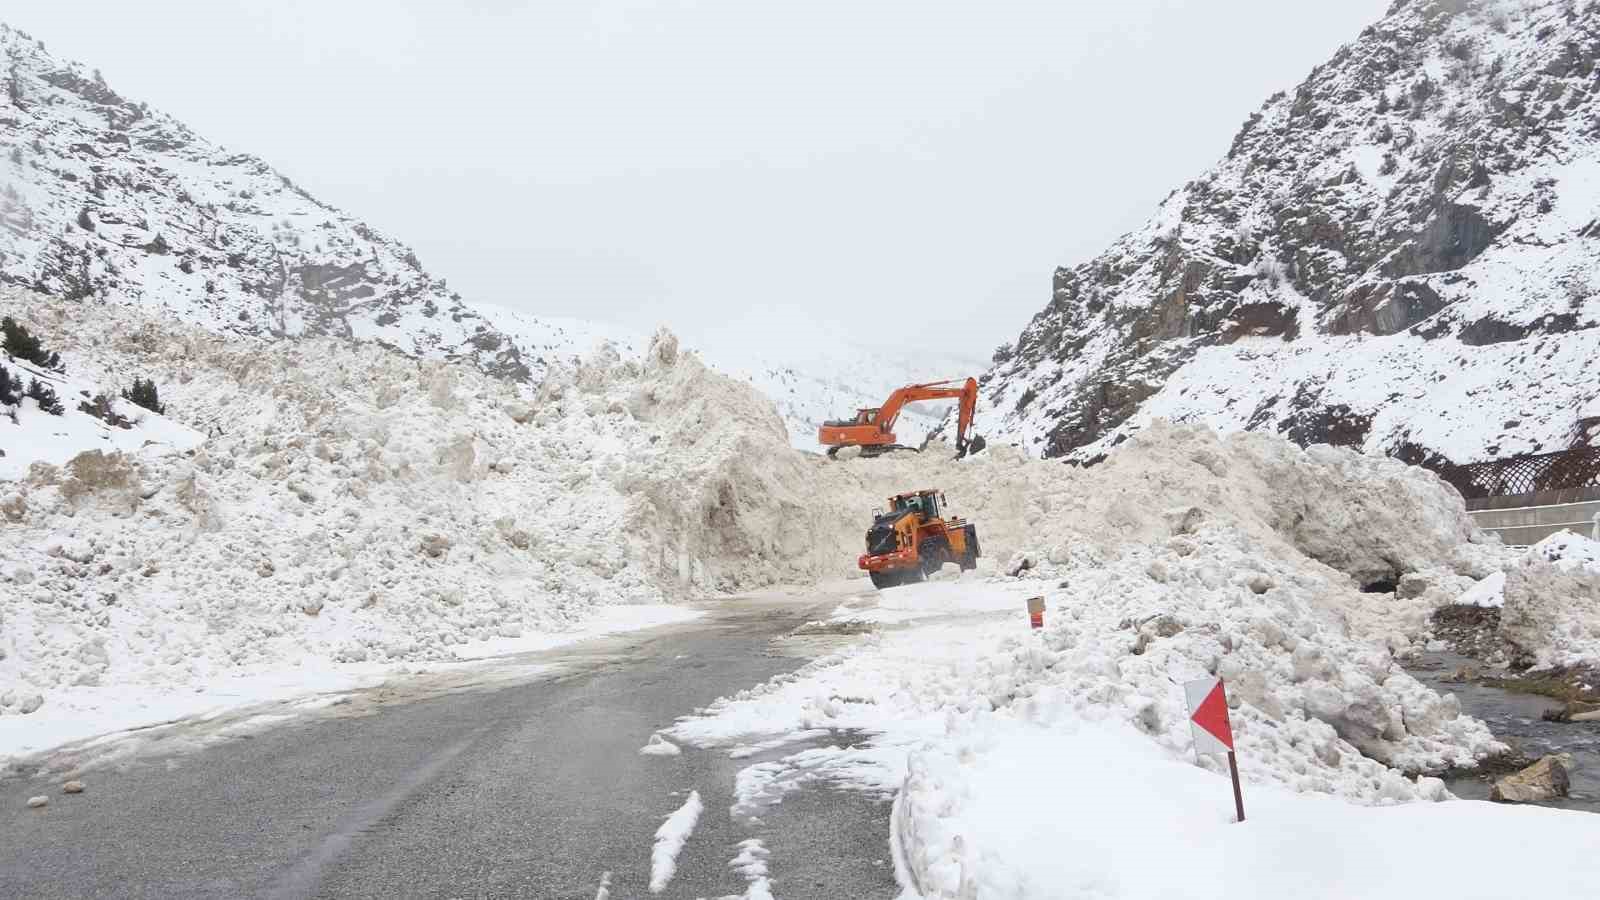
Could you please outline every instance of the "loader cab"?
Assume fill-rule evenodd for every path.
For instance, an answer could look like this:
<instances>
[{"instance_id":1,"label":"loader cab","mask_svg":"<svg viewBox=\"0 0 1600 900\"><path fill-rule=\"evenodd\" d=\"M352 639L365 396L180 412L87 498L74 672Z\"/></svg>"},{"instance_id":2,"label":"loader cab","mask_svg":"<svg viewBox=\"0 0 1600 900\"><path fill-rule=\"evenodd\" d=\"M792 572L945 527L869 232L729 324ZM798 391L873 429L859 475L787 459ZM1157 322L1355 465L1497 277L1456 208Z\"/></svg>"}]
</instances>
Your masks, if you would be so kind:
<instances>
[{"instance_id":1,"label":"loader cab","mask_svg":"<svg viewBox=\"0 0 1600 900\"><path fill-rule=\"evenodd\" d=\"M918 512L926 519L939 518L940 512L937 491L924 491L915 493L905 494L894 497L891 501L891 507L894 512L900 512L908 510Z\"/></svg>"}]
</instances>

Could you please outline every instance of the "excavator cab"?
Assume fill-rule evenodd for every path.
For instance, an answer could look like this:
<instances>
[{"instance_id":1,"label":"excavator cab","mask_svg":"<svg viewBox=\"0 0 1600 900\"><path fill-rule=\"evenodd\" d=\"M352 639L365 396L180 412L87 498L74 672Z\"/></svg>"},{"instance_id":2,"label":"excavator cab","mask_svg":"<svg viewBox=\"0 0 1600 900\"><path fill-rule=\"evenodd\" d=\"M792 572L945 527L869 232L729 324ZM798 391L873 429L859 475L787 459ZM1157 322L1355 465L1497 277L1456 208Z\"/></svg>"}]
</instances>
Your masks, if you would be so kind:
<instances>
[{"instance_id":1,"label":"excavator cab","mask_svg":"<svg viewBox=\"0 0 1600 900\"><path fill-rule=\"evenodd\" d=\"M874 424L880 409L876 408L864 408L858 410L855 418L847 420L831 420L825 421L824 426L836 428L847 428L855 426L865 426Z\"/></svg>"}]
</instances>

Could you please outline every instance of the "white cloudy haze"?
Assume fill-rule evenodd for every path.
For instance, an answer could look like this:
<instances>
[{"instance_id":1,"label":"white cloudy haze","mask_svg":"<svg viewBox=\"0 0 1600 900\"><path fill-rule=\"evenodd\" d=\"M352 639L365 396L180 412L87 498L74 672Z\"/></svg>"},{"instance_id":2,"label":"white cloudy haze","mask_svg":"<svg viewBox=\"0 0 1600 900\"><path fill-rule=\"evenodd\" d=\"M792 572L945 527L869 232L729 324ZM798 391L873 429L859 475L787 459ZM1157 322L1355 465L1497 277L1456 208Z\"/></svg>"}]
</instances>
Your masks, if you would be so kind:
<instances>
[{"instance_id":1,"label":"white cloudy haze","mask_svg":"<svg viewBox=\"0 0 1600 900\"><path fill-rule=\"evenodd\" d=\"M693 338L805 339L819 330L854 334L869 344L917 344L984 357L1047 302L1053 266L1082 260L1140 221L1163 196L1221 155L1243 119L1273 91L1290 87L1385 9L1388 0L1122 0L1103 2L839 0L538 3L345 0L74 2L70 0L7 0L0 17L46 41L51 50L99 68L117 91L172 113L215 141L262 156L307 189L413 244L425 264L467 297L550 314L593 317L645 328L666 321Z\"/></svg>"}]
</instances>

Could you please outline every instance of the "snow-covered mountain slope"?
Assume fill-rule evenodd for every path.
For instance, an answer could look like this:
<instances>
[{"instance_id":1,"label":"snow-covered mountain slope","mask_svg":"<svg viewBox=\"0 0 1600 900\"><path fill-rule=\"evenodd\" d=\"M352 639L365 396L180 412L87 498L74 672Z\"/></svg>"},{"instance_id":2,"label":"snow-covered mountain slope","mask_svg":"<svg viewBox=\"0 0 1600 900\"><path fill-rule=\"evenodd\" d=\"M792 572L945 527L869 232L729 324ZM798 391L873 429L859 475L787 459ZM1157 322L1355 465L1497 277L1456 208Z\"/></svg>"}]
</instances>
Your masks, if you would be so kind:
<instances>
[{"instance_id":1,"label":"snow-covered mountain slope","mask_svg":"<svg viewBox=\"0 0 1600 900\"><path fill-rule=\"evenodd\" d=\"M54 393L62 409L59 415L44 411L37 400L24 397L17 406L0 405L0 480L22 478L35 462L61 466L84 451L121 452L145 457L176 453L198 446L205 438L200 432L120 398L120 390L130 385L133 376L98 370L73 370L70 376L0 354L0 365L25 383L36 380Z\"/></svg>"},{"instance_id":2,"label":"snow-covered mountain slope","mask_svg":"<svg viewBox=\"0 0 1600 900\"><path fill-rule=\"evenodd\" d=\"M1299 443L1330 442L1397 454L1414 461L1467 461L1558 449L1600 437L1600 288L1600 132L1596 131L1600 4L1567 0L1398 0L1384 18L1314 71L1293 93L1274 96L1244 126L1219 164L1173 193L1146 224L1088 263L1057 270L1053 298L1011 345L997 351L980 413L983 428L1046 456L1093 460L1156 417L1283 434Z\"/></svg>"},{"instance_id":3,"label":"snow-covered mountain slope","mask_svg":"<svg viewBox=\"0 0 1600 900\"><path fill-rule=\"evenodd\" d=\"M525 380L533 374L517 345L426 270L408 247L311 196L260 159L215 145L165 114L123 97L79 63L58 60L25 33L0 25L0 225L0 280L63 297L140 305L218 331L265 337L328 336L377 341L421 357L469 359L490 374Z\"/></svg>"},{"instance_id":4,"label":"snow-covered mountain slope","mask_svg":"<svg viewBox=\"0 0 1600 900\"><path fill-rule=\"evenodd\" d=\"M555 360L575 361L609 340L625 358L638 358L649 345L650 335L606 323L547 316L466 300L422 267L412 249L309 195L263 161L216 146L150 106L123 98L84 65L51 57L39 40L0 24L0 73L7 85L0 102L0 280L69 299L90 299L143 306L214 331L265 338L329 336L374 341L423 358L467 360L494 376L536 382ZM978 373L982 365L943 354L909 357L832 342L818 348L786 346L768 355L737 346L695 346L707 363L753 385L775 399L795 447L814 451L817 424L880 402L900 384ZM902 418L901 440L916 443L940 420L942 404L909 408Z\"/></svg>"}]
</instances>

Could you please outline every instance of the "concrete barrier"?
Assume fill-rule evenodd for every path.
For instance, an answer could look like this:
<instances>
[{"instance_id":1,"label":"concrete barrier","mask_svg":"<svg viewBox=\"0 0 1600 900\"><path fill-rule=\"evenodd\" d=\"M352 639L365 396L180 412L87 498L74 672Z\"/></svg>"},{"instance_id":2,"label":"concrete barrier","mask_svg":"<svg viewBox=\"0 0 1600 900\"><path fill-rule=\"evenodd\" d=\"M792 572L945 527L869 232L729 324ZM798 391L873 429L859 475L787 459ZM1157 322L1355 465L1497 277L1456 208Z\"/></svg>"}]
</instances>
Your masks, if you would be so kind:
<instances>
[{"instance_id":1,"label":"concrete barrier","mask_svg":"<svg viewBox=\"0 0 1600 900\"><path fill-rule=\"evenodd\" d=\"M1495 509L1471 510L1469 514L1480 528L1499 534L1504 544L1520 546L1531 545L1557 532L1566 531L1592 537L1600 527L1600 500L1582 502Z\"/></svg>"}]
</instances>

